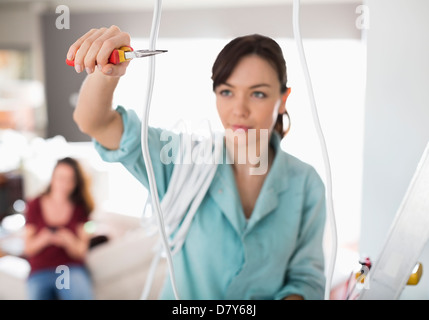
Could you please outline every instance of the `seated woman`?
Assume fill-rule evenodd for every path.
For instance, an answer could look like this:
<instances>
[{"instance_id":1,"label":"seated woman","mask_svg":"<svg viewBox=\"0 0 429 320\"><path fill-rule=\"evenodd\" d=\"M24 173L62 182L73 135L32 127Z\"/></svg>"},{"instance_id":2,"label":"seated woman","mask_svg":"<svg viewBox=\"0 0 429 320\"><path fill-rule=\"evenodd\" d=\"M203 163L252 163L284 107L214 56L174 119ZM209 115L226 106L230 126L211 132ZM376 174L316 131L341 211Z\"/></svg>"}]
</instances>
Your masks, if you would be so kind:
<instances>
[{"instance_id":1,"label":"seated woman","mask_svg":"<svg viewBox=\"0 0 429 320\"><path fill-rule=\"evenodd\" d=\"M69 157L58 160L54 169L50 184L45 192L28 202L26 214L25 241L24 253L30 264L31 270L28 279L28 299L41 300L61 299L76 300L82 300L93 299L93 292L91 278L84 261L89 245L90 240L89 236L84 230L84 225L93 209L94 205L84 174L78 161Z\"/></svg>"}]
</instances>

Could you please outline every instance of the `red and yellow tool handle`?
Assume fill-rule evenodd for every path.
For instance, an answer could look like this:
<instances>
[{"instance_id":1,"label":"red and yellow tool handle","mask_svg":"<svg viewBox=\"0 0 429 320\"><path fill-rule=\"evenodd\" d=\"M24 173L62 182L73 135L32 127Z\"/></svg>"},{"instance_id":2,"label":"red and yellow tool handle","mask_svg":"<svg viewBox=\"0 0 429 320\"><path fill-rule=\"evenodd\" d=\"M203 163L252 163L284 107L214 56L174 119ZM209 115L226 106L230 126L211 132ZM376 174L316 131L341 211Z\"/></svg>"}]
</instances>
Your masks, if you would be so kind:
<instances>
[{"instance_id":1,"label":"red and yellow tool handle","mask_svg":"<svg viewBox=\"0 0 429 320\"><path fill-rule=\"evenodd\" d=\"M108 63L116 65L117 64L130 60L125 58L125 52L133 51L133 48L129 46L124 46L120 48L113 50L108 60ZM74 60L72 60L66 59L66 64L74 67Z\"/></svg>"}]
</instances>

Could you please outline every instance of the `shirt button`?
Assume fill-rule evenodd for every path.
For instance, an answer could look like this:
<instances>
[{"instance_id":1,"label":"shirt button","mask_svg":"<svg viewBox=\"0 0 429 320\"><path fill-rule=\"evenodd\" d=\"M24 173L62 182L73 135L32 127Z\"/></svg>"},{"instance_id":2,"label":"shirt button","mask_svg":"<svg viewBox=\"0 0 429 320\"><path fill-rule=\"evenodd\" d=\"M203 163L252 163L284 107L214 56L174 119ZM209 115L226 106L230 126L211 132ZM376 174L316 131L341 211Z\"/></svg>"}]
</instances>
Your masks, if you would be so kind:
<instances>
[{"instance_id":1,"label":"shirt button","mask_svg":"<svg viewBox=\"0 0 429 320\"><path fill-rule=\"evenodd\" d=\"M221 190L220 188L218 191L219 194L222 194L223 192L222 188Z\"/></svg>"}]
</instances>

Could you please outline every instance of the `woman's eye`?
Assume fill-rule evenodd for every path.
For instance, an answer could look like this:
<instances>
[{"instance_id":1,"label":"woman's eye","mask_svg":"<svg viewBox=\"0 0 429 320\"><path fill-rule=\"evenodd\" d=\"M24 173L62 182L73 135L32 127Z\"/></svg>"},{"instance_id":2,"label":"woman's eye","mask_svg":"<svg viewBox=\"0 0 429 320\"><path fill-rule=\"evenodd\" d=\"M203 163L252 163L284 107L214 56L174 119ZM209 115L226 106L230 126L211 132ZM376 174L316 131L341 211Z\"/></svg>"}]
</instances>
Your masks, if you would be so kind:
<instances>
[{"instance_id":1,"label":"woman's eye","mask_svg":"<svg viewBox=\"0 0 429 320\"><path fill-rule=\"evenodd\" d=\"M221 96L231 96L232 94L233 93L229 90L225 89L226 90L222 90L219 92Z\"/></svg>"},{"instance_id":2,"label":"woman's eye","mask_svg":"<svg viewBox=\"0 0 429 320\"><path fill-rule=\"evenodd\" d=\"M267 95L266 94L262 92L256 91L255 93L254 91L252 95L257 98L265 98Z\"/></svg>"}]
</instances>

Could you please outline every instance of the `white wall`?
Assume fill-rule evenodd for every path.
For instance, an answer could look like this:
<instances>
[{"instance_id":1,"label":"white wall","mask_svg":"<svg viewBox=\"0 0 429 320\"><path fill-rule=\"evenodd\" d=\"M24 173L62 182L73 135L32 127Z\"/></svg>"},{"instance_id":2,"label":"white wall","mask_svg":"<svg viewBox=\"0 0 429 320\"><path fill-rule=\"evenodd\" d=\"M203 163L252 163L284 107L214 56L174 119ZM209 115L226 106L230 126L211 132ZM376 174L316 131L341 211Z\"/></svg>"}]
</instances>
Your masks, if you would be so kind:
<instances>
[{"instance_id":1,"label":"white wall","mask_svg":"<svg viewBox=\"0 0 429 320\"><path fill-rule=\"evenodd\" d=\"M429 22L428 18L429 4L428 0L368 0L370 19L367 42L367 86L365 126L362 217L360 249L362 254L376 259L390 226L415 170L418 162L429 139L429 97L428 93L429 77ZM403 291L402 299L429 299L429 274L424 271L421 283L415 287L408 287ZM426 264L426 271L429 266L429 247L427 246L421 256L422 262Z\"/></svg>"}]
</instances>

